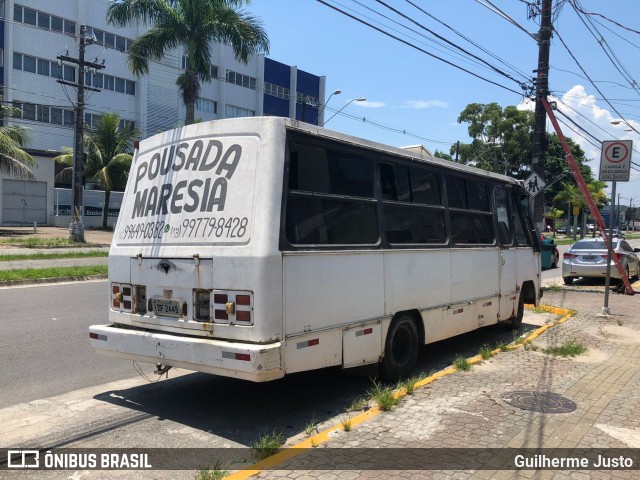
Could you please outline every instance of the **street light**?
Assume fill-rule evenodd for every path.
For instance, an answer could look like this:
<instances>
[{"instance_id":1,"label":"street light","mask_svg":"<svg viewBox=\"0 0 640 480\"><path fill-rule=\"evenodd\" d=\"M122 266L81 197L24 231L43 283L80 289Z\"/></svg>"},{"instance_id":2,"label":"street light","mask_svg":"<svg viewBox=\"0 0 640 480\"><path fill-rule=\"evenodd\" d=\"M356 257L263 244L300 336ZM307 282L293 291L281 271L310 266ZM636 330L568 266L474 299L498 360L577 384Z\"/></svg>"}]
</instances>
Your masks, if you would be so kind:
<instances>
[{"instance_id":1,"label":"street light","mask_svg":"<svg viewBox=\"0 0 640 480\"><path fill-rule=\"evenodd\" d=\"M332 115L324 124L325 125L333 118L337 115L354 101L358 102L362 102L366 101L366 98L362 97L358 97L360 98L353 99L351 100L341 108Z\"/></svg>"},{"instance_id":2,"label":"street light","mask_svg":"<svg viewBox=\"0 0 640 480\"><path fill-rule=\"evenodd\" d=\"M338 95L342 93L340 89L336 89L329 97L319 110L315 120L312 124L317 124L320 116L326 106L331 98L335 95Z\"/></svg>"},{"instance_id":3,"label":"street light","mask_svg":"<svg viewBox=\"0 0 640 480\"><path fill-rule=\"evenodd\" d=\"M610 124L615 125L620 125L621 123L630 128L625 128L625 130L623 130L628 132L632 131L635 131L636 133L640 133L635 129L625 120L613 120L615 121L610 121Z\"/></svg>"}]
</instances>

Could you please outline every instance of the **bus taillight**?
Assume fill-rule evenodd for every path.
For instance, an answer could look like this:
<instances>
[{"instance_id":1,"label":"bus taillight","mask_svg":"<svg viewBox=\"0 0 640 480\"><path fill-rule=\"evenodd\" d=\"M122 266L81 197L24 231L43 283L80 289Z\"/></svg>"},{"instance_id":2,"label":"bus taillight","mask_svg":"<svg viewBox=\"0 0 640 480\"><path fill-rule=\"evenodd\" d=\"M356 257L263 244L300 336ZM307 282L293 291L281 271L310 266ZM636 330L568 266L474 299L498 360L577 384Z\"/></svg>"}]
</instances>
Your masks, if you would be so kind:
<instances>
[{"instance_id":1,"label":"bus taillight","mask_svg":"<svg viewBox=\"0 0 640 480\"><path fill-rule=\"evenodd\" d=\"M214 322L221 323L226 323L234 325L252 325L253 321L253 296L251 292L241 291L213 291L213 314Z\"/></svg>"},{"instance_id":2,"label":"bus taillight","mask_svg":"<svg viewBox=\"0 0 640 480\"><path fill-rule=\"evenodd\" d=\"M119 311L129 313L132 311L132 285L128 284L124 284L112 283L111 294L112 308Z\"/></svg>"}]
</instances>

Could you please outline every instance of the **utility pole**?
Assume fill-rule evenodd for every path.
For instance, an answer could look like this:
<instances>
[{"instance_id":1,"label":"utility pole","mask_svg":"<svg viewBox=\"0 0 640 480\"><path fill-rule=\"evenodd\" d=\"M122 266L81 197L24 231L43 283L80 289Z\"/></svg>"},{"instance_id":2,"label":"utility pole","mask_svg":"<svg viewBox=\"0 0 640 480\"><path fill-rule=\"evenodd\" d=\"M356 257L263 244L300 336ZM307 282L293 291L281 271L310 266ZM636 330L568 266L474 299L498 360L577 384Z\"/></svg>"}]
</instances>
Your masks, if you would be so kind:
<instances>
[{"instance_id":1,"label":"utility pole","mask_svg":"<svg viewBox=\"0 0 640 480\"><path fill-rule=\"evenodd\" d=\"M69 240L77 242L84 242L84 227L82 222L84 154L84 90L100 91L99 89L85 86L85 74L87 68L98 70L104 68L103 64L85 61L85 46L93 43L95 38L92 31L88 39L86 25L81 25L79 39L79 55L77 59L62 54L56 58L61 62L68 62L78 65L78 74L77 83L71 83L59 78L56 82L77 88L77 99L75 107L75 141L73 171L73 196L72 219L69 231Z\"/></svg>"},{"instance_id":2,"label":"utility pole","mask_svg":"<svg viewBox=\"0 0 640 480\"><path fill-rule=\"evenodd\" d=\"M547 144L546 139L546 119L547 115L542 100L548 96L548 82L550 47L552 28L552 0L542 0L541 20L539 33L537 34L539 49L536 88L535 123L534 130L532 160L532 169L541 179L545 181L545 152ZM533 218L537 225L542 225L544 217L544 195L537 195L534 200Z\"/></svg>"}]
</instances>

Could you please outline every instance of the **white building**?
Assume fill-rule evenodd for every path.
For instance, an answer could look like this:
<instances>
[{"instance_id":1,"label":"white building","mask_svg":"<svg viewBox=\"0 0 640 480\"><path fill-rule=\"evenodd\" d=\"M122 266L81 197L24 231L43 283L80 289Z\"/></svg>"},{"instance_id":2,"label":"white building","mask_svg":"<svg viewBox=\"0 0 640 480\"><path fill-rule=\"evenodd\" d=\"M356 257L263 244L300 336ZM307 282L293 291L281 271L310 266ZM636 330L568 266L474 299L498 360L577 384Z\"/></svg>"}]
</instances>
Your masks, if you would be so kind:
<instances>
[{"instance_id":1,"label":"white building","mask_svg":"<svg viewBox=\"0 0 640 480\"><path fill-rule=\"evenodd\" d=\"M55 170L53 159L64 147L74 147L74 132L76 91L73 87L57 83L59 77L70 83L77 83L77 64L58 61L60 55L78 59L80 26L85 25L95 36L95 42L86 47L85 59L90 62L103 63L106 68L85 73L86 84L101 91L85 91L85 123L91 126L99 114L116 111L124 121L134 122L143 137L184 124L185 108L175 81L184 70L186 59L179 48L171 52L158 62L151 62L149 75L136 77L128 70L125 53L132 41L147 30L144 24L119 28L107 24L105 16L110 0L0 0L0 46L2 53L0 68L5 104L12 104L22 109L22 118L6 119L7 124L21 125L31 130L31 139L25 149L38 161L33 171L37 181L29 182L0 175L0 225L37 224L69 225L69 217L55 218L54 174ZM325 79L261 56L251 58L246 65L235 60L229 47L217 43L213 48L213 81L203 85L196 106L196 119L207 120L239 116L274 115L294 117L311 123L323 120L319 107L325 99ZM91 219L85 219L85 225L92 226Z\"/></svg>"}]
</instances>

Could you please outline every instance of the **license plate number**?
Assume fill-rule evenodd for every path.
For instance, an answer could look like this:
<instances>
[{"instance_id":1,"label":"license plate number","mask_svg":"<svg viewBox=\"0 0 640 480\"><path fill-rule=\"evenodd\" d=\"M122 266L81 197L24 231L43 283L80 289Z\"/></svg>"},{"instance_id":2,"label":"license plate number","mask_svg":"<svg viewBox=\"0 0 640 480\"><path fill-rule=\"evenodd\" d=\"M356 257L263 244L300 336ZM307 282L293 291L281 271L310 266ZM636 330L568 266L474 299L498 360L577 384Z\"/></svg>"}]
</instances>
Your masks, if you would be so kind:
<instances>
[{"instance_id":1,"label":"license plate number","mask_svg":"<svg viewBox=\"0 0 640 480\"><path fill-rule=\"evenodd\" d=\"M585 261L592 261L596 259L596 256L592 255L585 255L581 258Z\"/></svg>"},{"instance_id":2,"label":"license plate number","mask_svg":"<svg viewBox=\"0 0 640 480\"><path fill-rule=\"evenodd\" d=\"M180 317L181 315L179 302L175 301L163 299L152 299L152 305L154 314L158 315Z\"/></svg>"}]
</instances>

